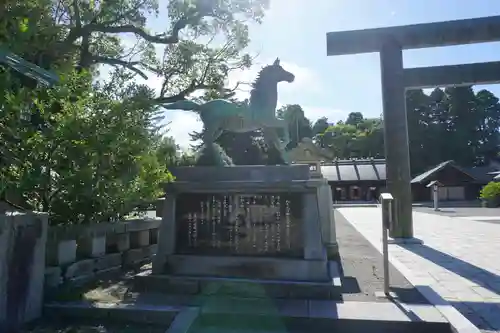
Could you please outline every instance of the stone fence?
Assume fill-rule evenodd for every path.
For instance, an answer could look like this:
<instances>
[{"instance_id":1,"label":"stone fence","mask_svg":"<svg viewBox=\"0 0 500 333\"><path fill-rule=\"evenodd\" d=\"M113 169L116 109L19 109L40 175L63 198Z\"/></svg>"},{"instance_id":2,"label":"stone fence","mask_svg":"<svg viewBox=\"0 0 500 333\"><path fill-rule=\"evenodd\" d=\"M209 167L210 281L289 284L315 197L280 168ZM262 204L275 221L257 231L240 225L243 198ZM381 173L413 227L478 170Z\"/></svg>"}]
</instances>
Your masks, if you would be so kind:
<instances>
[{"instance_id":1,"label":"stone fence","mask_svg":"<svg viewBox=\"0 0 500 333\"><path fill-rule=\"evenodd\" d=\"M118 272L124 269L132 268L149 261L156 252L160 222L160 218L143 218L114 223L102 223L91 225L73 225L57 227L49 227L47 214L11 211L0 214L0 332L11 332L18 325L40 317L42 307L44 288L56 288L62 284L83 283L112 272Z\"/></svg>"},{"instance_id":2,"label":"stone fence","mask_svg":"<svg viewBox=\"0 0 500 333\"><path fill-rule=\"evenodd\" d=\"M83 283L99 277L106 274L137 266L150 260L156 251L158 236L158 228L162 219L156 218L142 218L116 223L102 223L91 225L76 225L49 227L46 246L45 283L46 288L53 288L65 283Z\"/></svg>"}]
</instances>

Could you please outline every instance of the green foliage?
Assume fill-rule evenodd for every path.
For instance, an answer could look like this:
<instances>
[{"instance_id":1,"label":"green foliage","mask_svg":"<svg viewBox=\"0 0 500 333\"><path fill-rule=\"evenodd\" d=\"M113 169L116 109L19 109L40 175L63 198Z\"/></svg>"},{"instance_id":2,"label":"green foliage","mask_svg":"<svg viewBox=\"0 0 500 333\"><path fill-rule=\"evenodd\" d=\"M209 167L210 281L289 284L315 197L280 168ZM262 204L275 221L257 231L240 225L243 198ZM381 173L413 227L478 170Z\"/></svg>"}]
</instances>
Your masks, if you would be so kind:
<instances>
[{"instance_id":1,"label":"green foliage","mask_svg":"<svg viewBox=\"0 0 500 333\"><path fill-rule=\"evenodd\" d=\"M161 182L171 181L172 177L164 165L160 164L154 150L155 130L151 121L156 110L149 101L151 93L144 87L125 82L126 76L116 75L110 83L103 86L90 84L88 75L73 73L63 78L63 84L52 90L46 91L23 89L7 92L0 107L2 115L0 123L5 128L17 128L16 136L8 136L8 132L3 133L4 149L11 152L12 158L4 163L8 166L0 170L0 176L7 192L22 194L21 202L31 209L50 212L52 223L83 223L109 221L121 218L143 201L155 200L161 193ZM40 129L27 122L33 107L37 109L46 126ZM62 107L57 114L45 112L57 100Z\"/></svg>"},{"instance_id":2,"label":"green foliage","mask_svg":"<svg viewBox=\"0 0 500 333\"><path fill-rule=\"evenodd\" d=\"M278 118L286 120L288 124L288 130L290 134L290 142L287 149L292 149L298 145L304 137L313 137L312 132L311 123L309 119L305 117L304 111L300 105L295 104L291 105L286 105L277 110L277 116Z\"/></svg>"},{"instance_id":3,"label":"green foliage","mask_svg":"<svg viewBox=\"0 0 500 333\"><path fill-rule=\"evenodd\" d=\"M52 68L61 66L83 68L94 72L98 69L95 65L107 65L125 69L144 78L157 74L162 80L160 92L154 100L159 104L180 100L199 90L204 90L230 93L231 89L225 88L224 83L230 71L250 67L252 59L244 50L249 43L248 25L250 21L261 22L270 0L226 0L216 1L194 0L174 0L162 1L160 6L158 0L75 1L59 0L38 0L20 1L8 0L0 9L0 43L12 51L44 68ZM167 24L158 31L151 31L147 28L149 19L156 17L168 17Z\"/></svg>"},{"instance_id":4,"label":"green foliage","mask_svg":"<svg viewBox=\"0 0 500 333\"><path fill-rule=\"evenodd\" d=\"M496 160L499 146L500 110L500 105L497 98L489 91L481 90L475 93L471 87L451 87L443 90L437 88L429 95L424 94L422 90L412 90L407 93L407 106L411 164L413 173L417 174L434 165L446 160L452 159L460 166L475 166L487 164L492 160Z\"/></svg>"},{"instance_id":5,"label":"green foliage","mask_svg":"<svg viewBox=\"0 0 500 333\"><path fill-rule=\"evenodd\" d=\"M223 148L225 152L231 159L235 165L263 165L267 164L267 159L266 148L259 130L254 132L236 133L226 132L222 133L220 137L215 141L219 146ZM190 133L192 140L201 140L203 134L203 130L201 133ZM203 144L192 147L196 150L199 150L203 148Z\"/></svg>"},{"instance_id":6,"label":"green foliage","mask_svg":"<svg viewBox=\"0 0 500 333\"><path fill-rule=\"evenodd\" d=\"M177 162L177 165L180 166L194 166L196 162L196 157L194 154L183 152L180 156Z\"/></svg>"},{"instance_id":7,"label":"green foliage","mask_svg":"<svg viewBox=\"0 0 500 333\"><path fill-rule=\"evenodd\" d=\"M500 182L490 182L481 189L480 194L480 198L486 200L496 200L500 199Z\"/></svg>"},{"instance_id":8,"label":"green foliage","mask_svg":"<svg viewBox=\"0 0 500 333\"><path fill-rule=\"evenodd\" d=\"M163 165L168 167L177 166L193 166L195 163L195 155L181 151L180 147L176 144L174 138L170 137L160 137L155 150L158 161Z\"/></svg>"},{"instance_id":9,"label":"green foliage","mask_svg":"<svg viewBox=\"0 0 500 333\"><path fill-rule=\"evenodd\" d=\"M351 112L348 116L346 121L345 122L346 125L351 125L356 127L361 123L364 121L364 116L359 112Z\"/></svg>"},{"instance_id":10,"label":"green foliage","mask_svg":"<svg viewBox=\"0 0 500 333\"><path fill-rule=\"evenodd\" d=\"M346 122L338 122L337 124L328 126L323 132L316 135L316 140L322 147L330 149L336 157L340 158L367 157L380 157L384 155L383 136L382 120L377 118L365 119L361 113L352 113L348 115ZM324 126L324 120L317 126L317 130L323 130Z\"/></svg>"},{"instance_id":11,"label":"green foliage","mask_svg":"<svg viewBox=\"0 0 500 333\"><path fill-rule=\"evenodd\" d=\"M50 212L52 223L83 223L116 220L129 212L139 203L157 198L161 193L160 183L173 180L167 168L176 165L193 165L195 161L192 155L181 153L172 138L165 138L157 127L158 110L156 105L186 98L195 91L203 90L206 95L225 95L233 92L223 85L230 71L251 66L251 57L242 52L249 42L247 23L251 20L260 22L269 0L231 0L213 1L191 0L168 0L161 9L157 0L77 1L55 0L38 0L20 1L8 0L0 6L0 43L13 52L43 68L56 71L63 83L51 90L42 89L31 79L0 68L0 195L25 207ZM158 75L162 81L159 95L132 80L137 76ZM156 15L168 15L168 23L159 31L148 31L148 20ZM105 83L95 83L101 65L110 65L116 69L107 75ZM231 161L222 155L225 164Z\"/></svg>"}]
</instances>

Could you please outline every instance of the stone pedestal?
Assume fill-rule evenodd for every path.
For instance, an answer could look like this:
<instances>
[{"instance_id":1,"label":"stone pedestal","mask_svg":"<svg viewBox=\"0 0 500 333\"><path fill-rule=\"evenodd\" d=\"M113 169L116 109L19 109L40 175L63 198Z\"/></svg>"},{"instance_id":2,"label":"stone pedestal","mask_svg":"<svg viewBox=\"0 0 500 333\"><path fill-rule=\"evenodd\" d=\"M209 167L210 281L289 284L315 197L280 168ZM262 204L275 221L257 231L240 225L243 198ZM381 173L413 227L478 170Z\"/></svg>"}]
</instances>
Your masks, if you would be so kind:
<instances>
[{"instance_id":1,"label":"stone pedestal","mask_svg":"<svg viewBox=\"0 0 500 333\"><path fill-rule=\"evenodd\" d=\"M324 179L311 179L308 165L283 166L190 167L171 170L176 177L175 183L167 184L158 244L158 251L153 263L153 274L248 278L276 280L312 281L331 281L327 266L327 247L336 248L335 230L332 226L331 194Z\"/></svg>"}]
</instances>

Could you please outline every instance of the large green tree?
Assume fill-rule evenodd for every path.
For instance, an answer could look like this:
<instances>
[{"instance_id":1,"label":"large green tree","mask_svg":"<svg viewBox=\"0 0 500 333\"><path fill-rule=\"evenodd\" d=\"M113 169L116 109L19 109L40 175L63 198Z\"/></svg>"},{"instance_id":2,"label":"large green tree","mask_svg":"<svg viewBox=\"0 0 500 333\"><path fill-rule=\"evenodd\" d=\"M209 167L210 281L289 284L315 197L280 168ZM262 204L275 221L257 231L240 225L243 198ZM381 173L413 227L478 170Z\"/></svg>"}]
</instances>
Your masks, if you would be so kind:
<instances>
[{"instance_id":1,"label":"large green tree","mask_svg":"<svg viewBox=\"0 0 500 333\"><path fill-rule=\"evenodd\" d=\"M162 132L158 137L156 141L154 146L156 156L160 164L164 165L168 167L177 166L190 166L194 165L194 156L191 152L187 151L183 151L175 141L174 137L167 136Z\"/></svg>"},{"instance_id":2,"label":"large green tree","mask_svg":"<svg viewBox=\"0 0 500 333\"><path fill-rule=\"evenodd\" d=\"M452 87L444 89L435 89L428 96L420 90L409 91L407 95L407 106L410 142L410 153L413 173L418 173L445 160L452 159L462 166L475 166L487 164L491 161L498 159L499 143L499 137L500 105L497 98L489 91L482 90L475 93L472 88L467 87Z\"/></svg>"},{"instance_id":3,"label":"large green tree","mask_svg":"<svg viewBox=\"0 0 500 333\"><path fill-rule=\"evenodd\" d=\"M154 97L155 103L165 103L183 99L201 89L228 91L224 85L229 71L249 67L252 59L242 52L249 42L248 21L261 21L269 0L226 0L216 1L194 0L177 0L161 1L161 7L157 0L117 0L113 1L93 0L76 1L72 0L40 0L18 1L8 0L0 12L0 19L4 38L0 42L45 68L52 67L61 59L70 60L66 63L81 69L97 69L96 65L103 64L126 69L145 78L152 74L159 75L162 81L160 92ZM159 27L151 25L149 18L163 16L166 25Z\"/></svg>"},{"instance_id":4,"label":"large green tree","mask_svg":"<svg viewBox=\"0 0 500 333\"><path fill-rule=\"evenodd\" d=\"M242 52L249 41L247 22L261 20L267 0L233 0L209 1L173 0L162 2L162 7L154 0L79 1L61 0L39 0L19 1L7 0L0 5L0 44L44 68L54 70L61 78L62 84L51 90L38 88L34 81L0 68L1 89L4 94L0 98L0 138L2 142L1 195L8 193L19 203L32 209L49 211L53 223L85 223L116 219L129 212L138 201L154 198L159 194L159 184L171 177L165 167L174 164L192 164L191 156L185 155L176 161L167 141L162 141L156 125L159 105L188 97L199 89L227 96L232 92L223 85L230 70L249 67L251 58ZM138 76L158 75L162 81L159 93L133 81ZM101 83L95 81L103 64L115 67ZM167 23L163 26L150 24L150 18L161 14Z\"/></svg>"},{"instance_id":5,"label":"large green tree","mask_svg":"<svg viewBox=\"0 0 500 333\"><path fill-rule=\"evenodd\" d=\"M337 158L370 157L384 157L383 140L383 124L381 119L377 118L364 118L361 113L357 112L349 114L345 122L341 121L334 125L329 126L325 131L317 136L317 141L321 143L325 148L329 148Z\"/></svg>"},{"instance_id":6,"label":"large green tree","mask_svg":"<svg viewBox=\"0 0 500 333\"><path fill-rule=\"evenodd\" d=\"M158 109L149 102L153 92L149 88L127 81L127 76L116 73L106 85L92 84L88 75L72 73L62 78L62 84L51 90L29 89L25 88L12 91L6 90L0 105L2 123L12 128L16 126L15 140L4 141L3 145L13 156L8 165L0 170L0 176L6 193L16 193L17 203L32 209L51 213L51 223L85 223L115 220L124 216L142 202L152 200L161 194L160 184L171 179L166 167L159 163L154 147L157 131L152 120ZM31 126L29 111L35 106L46 126L40 127ZM45 111L57 100L61 106L59 113L53 114Z\"/></svg>"},{"instance_id":7,"label":"large green tree","mask_svg":"<svg viewBox=\"0 0 500 333\"><path fill-rule=\"evenodd\" d=\"M304 111L300 105L294 104L289 104L282 107L277 110L277 117L285 120L288 124L288 129L290 137L290 142L288 146L289 149L296 147L298 143L300 143L302 139L306 137L310 138L313 136L312 133L311 122L305 115Z\"/></svg>"}]
</instances>

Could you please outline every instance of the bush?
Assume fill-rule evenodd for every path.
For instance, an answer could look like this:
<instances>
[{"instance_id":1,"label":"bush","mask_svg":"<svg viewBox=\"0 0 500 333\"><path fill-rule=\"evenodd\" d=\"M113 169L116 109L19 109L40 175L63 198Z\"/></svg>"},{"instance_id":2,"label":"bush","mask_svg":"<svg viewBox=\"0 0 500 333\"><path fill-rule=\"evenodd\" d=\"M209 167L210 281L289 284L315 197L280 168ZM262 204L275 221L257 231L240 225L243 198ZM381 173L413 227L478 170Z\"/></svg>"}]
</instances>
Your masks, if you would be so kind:
<instances>
[{"instance_id":1,"label":"bush","mask_svg":"<svg viewBox=\"0 0 500 333\"><path fill-rule=\"evenodd\" d=\"M480 192L480 198L484 200L492 201L500 199L500 182L491 182L484 186Z\"/></svg>"}]
</instances>

